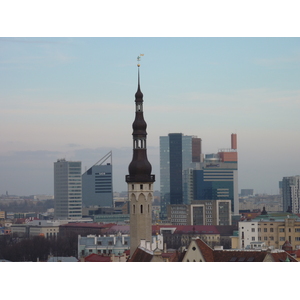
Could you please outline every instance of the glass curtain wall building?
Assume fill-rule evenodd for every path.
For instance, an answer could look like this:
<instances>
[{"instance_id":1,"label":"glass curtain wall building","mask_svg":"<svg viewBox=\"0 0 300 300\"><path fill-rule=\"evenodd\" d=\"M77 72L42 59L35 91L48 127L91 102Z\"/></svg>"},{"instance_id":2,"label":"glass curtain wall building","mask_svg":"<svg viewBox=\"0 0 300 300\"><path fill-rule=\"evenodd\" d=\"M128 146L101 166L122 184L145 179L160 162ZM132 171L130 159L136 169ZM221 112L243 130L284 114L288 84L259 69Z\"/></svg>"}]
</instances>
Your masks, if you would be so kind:
<instances>
[{"instance_id":1,"label":"glass curtain wall building","mask_svg":"<svg viewBox=\"0 0 300 300\"><path fill-rule=\"evenodd\" d=\"M200 162L201 148L201 139L194 136L187 136L180 133L171 133L167 136L160 136L160 180L161 202L161 219L167 219L167 205L172 204L190 204L188 186L184 184L184 171L192 167L192 162Z\"/></svg>"},{"instance_id":2,"label":"glass curtain wall building","mask_svg":"<svg viewBox=\"0 0 300 300\"><path fill-rule=\"evenodd\" d=\"M82 218L82 190L81 167L81 162L77 161L76 162L68 161L64 159L58 159L54 164L54 215L55 219L78 219Z\"/></svg>"},{"instance_id":3,"label":"glass curtain wall building","mask_svg":"<svg viewBox=\"0 0 300 300\"><path fill-rule=\"evenodd\" d=\"M113 207L113 191L112 168L112 153L111 151L102 158L82 175L82 199L83 205L88 207L90 206Z\"/></svg>"}]
</instances>

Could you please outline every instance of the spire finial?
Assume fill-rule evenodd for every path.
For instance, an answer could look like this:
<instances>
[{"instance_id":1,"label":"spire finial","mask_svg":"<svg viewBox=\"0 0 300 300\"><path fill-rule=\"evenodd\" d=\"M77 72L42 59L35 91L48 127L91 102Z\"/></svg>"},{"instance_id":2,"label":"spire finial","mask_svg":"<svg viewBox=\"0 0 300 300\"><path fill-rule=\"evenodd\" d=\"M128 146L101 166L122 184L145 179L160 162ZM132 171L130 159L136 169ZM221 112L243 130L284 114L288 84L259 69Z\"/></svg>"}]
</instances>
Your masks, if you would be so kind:
<instances>
[{"instance_id":1,"label":"spire finial","mask_svg":"<svg viewBox=\"0 0 300 300\"><path fill-rule=\"evenodd\" d=\"M142 55L143 57L144 55L145 54L140 54L137 58L138 63L137 66L140 67L140 63L139 63Z\"/></svg>"}]
</instances>

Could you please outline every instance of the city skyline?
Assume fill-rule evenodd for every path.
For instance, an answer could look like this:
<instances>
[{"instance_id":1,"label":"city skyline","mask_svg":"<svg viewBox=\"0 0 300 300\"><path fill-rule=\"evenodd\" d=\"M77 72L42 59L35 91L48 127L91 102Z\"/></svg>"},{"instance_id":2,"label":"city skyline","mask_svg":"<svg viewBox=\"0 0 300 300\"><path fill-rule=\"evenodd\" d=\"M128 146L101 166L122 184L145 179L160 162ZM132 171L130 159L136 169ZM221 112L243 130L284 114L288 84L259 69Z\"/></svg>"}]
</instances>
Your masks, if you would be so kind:
<instances>
[{"instance_id":1,"label":"city skyline","mask_svg":"<svg viewBox=\"0 0 300 300\"><path fill-rule=\"evenodd\" d=\"M297 114L300 104L299 74L300 70L300 38L0 38L0 77L1 131L0 153L1 169L0 194L6 193L19 195L40 194L53 194L53 162L60 158L82 161L82 173L112 149L113 181L114 191L127 191L125 180L132 154L132 128L134 97L137 88L136 57L141 54L141 86L144 96L145 117L148 125L148 156L156 176L155 190L159 190L159 137L174 133L197 136L202 139L202 150L204 154L215 153L221 148L230 148L230 134L236 132L239 166L239 189L251 188L256 193L278 194L278 182L285 176L300 175L300 163L296 158L299 145L297 131L300 121Z\"/></svg>"}]
</instances>

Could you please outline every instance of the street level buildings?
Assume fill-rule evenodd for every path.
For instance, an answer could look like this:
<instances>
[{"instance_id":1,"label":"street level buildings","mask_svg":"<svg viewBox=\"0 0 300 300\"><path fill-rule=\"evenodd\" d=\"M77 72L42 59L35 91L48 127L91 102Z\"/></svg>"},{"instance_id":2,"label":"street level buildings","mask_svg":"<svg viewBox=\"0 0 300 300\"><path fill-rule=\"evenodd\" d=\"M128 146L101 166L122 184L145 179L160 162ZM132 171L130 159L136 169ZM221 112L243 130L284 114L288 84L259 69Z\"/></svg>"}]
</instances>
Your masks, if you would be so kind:
<instances>
[{"instance_id":1,"label":"street level buildings","mask_svg":"<svg viewBox=\"0 0 300 300\"><path fill-rule=\"evenodd\" d=\"M253 219L252 220L239 222L239 242L237 247L247 249L253 248L255 244L262 243L265 247L269 247L273 249L281 249L286 241L290 243L293 249L300 249L300 218L296 215L289 213L272 213L264 215L260 215Z\"/></svg>"}]
</instances>

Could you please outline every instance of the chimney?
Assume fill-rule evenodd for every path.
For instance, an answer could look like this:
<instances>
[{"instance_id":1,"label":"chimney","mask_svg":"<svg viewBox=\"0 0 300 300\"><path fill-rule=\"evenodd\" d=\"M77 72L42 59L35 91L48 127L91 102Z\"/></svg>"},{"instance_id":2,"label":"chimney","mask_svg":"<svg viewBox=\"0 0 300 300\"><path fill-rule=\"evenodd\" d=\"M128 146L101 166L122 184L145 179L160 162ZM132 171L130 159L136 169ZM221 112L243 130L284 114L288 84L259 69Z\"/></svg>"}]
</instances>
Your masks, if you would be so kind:
<instances>
[{"instance_id":1,"label":"chimney","mask_svg":"<svg viewBox=\"0 0 300 300\"><path fill-rule=\"evenodd\" d=\"M237 148L237 134L233 134L232 132L231 137L231 149L232 149L236 150Z\"/></svg>"},{"instance_id":2,"label":"chimney","mask_svg":"<svg viewBox=\"0 0 300 300\"><path fill-rule=\"evenodd\" d=\"M166 253L167 253L167 246L165 242L163 245L163 252Z\"/></svg>"},{"instance_id":3,"label":"chimney","mask_svg":"<svg viewBox=\"0 0 300 300\"><path fill-rule=\"evenodd\" d=\"M143 239L141 239L140 243L140 247L146 248L146 241Z\"/></svg>"},{"instance_id":4,"label":"chimney","mask_svg":"<svg viewBox=\"0 0 300 300\"><path fill-rule=\"evenodd\" d=\"M151 248L150 241L146 241L146 249L151 251Z\"/></svg>"}]
</instances>

